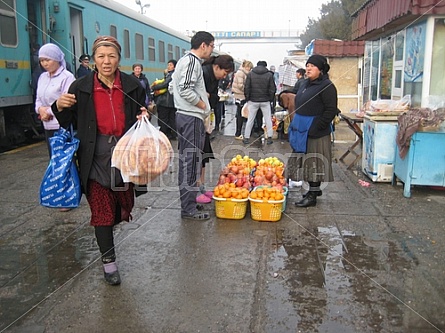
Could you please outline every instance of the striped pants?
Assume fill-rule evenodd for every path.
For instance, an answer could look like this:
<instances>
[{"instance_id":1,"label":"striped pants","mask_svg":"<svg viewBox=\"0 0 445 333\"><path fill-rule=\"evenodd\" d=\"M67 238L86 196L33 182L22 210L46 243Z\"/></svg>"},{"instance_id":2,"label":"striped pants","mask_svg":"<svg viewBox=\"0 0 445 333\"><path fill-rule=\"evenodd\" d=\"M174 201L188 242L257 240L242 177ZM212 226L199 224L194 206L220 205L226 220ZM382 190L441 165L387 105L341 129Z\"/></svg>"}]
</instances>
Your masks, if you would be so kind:
<instances>
[{"instance_id":1,"label":"striped pants","mask_svg":"<svg viewBox=\"0 0 445 333\"><path fill-rule=\"evenodd\" d=\"M181 206L181 214L186 215L194 215L197 211L196 204L196 200L199 190L197 186L197 179L199 179L201 172L201 164L205 138L205 133L204 122L197 117L176 113L176 128L178 135L178 146L179 159L178 182L180 194Z\"/></svg>"}]
</instances>

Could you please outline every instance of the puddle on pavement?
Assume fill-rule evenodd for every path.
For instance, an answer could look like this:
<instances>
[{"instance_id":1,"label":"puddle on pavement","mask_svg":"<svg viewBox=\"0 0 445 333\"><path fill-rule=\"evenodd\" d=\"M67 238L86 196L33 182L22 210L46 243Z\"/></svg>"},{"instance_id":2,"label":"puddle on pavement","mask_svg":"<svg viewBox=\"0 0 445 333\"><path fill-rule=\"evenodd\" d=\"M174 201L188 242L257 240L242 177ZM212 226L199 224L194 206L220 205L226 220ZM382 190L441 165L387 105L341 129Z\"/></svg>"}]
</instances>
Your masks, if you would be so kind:
<instances>
[{"instance_id":1,"label":"puddle on pavement","mask_svg":"<svg viewBox=\"0 0 445 333\"><path fill-rule=\"evenodd\" d=\"M8 248L2 244L0 258L2 265L2 271L0 285L0 331L14 322L54 292L86 267L93 261L98 252L89 228L83 228L73 233L62 242L58 243L61 238L56 228L52 228L33 236L35 239L26 244L18 242L8 242Z\"/></svg>"},{"instance_id":2,"label":"puddle on pavement","mask_svg":"<svg viewBox=\"0 0 445 333\"><path fill-rule=\"evenodd\" d=\"M412 323L436 332L435 328L399 301L414 298L410 271L416 264L404 250L391 241L385 240L376 235L369 236L357 235L349 231L339 231L336 227L320 228L302 231L299 235L285 238L283 230L277 230L277 238L273 245L274 250L268 262L268 280L265 305L266 315L269 318L266 331L275 333L288 332L290 328L296 332L406 332L413 328ZM428 313L430 310L424 308L420 313Z\"/></svg>"}]
</instances>

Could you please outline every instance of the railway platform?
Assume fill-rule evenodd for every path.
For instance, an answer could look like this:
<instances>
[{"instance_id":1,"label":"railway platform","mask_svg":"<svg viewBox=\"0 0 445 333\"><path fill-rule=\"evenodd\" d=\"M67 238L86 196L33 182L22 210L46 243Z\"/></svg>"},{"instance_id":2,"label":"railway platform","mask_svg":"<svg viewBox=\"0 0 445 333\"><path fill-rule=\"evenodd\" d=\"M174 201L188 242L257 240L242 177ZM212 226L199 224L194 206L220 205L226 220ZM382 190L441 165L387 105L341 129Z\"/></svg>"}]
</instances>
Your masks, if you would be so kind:
<instances>
[{"instance_id":1,"label":"railway platform","mask_svg":"<svg viewBox=\"0 0 445 333\"><path fill-rule=\"evenodd\" d=\"M0 332L16 333L87 332L155 332L159 333L178 332L276 333L299 332L445 332L445 191L426 187L413 187L411 199L404 198L402 185L393 186L389 183L373 183L361 173L359 165L349 168L336 160L355 139L344 123L337 126L333 148L335 181L324 187L315 207L299 208L292 204L301 198L302 188L291 188L285 210L279 223L257 222L251 219L249 211L243 220L225 220L214 217L204 222L181 220L176 161L162 177L152 184L148 193L137 198L132 222L121 224L115 229L118 263L123 283L117 287L108 286L104 281L93 229L89 224L90 211L84 197L79 208L66 212L40 207L37 190L49 160L44 142L0 154ZM234 108L229 106L224 121L224 128L211 143L217 156L206 169L206 182L209 187L215 184L222 166L238 153L255 158L272 155L285 159L290 150L288 142L277 140L271 145L262 145L259 139L247 148L234 138ZM214 212L214 203L207 207Z\"/></svg>"}]
</instances>

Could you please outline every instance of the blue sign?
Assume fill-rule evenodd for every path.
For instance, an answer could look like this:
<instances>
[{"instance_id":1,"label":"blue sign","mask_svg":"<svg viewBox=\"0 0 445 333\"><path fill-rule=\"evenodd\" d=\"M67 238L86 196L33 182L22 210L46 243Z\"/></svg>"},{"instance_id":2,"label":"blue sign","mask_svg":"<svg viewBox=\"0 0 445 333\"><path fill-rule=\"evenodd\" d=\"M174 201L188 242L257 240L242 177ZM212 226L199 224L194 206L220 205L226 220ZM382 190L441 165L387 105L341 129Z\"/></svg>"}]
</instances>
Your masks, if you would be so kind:
<instances>
[{"instance_id":1,"label":"blue sign","mask_svg":"<svg viewBox=\"0 0 445 333\"><path fill-rule=\"evenodd\" d=\"M259 31L219 31L215 32L212 32L212 35L216 38L260 38L261 36L261 32Z\"/></svg>"}]
</instances>

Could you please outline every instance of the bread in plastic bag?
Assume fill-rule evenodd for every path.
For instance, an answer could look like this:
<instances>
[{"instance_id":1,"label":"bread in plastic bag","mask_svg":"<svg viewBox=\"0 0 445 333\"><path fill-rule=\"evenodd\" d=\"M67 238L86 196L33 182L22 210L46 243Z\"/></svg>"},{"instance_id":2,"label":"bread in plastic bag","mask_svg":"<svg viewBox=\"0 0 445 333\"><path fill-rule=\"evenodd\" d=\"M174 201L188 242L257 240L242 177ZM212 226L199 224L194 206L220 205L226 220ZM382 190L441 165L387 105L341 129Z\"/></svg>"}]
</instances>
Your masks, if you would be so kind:
<instances>
[{"instance_id":1,"label":"bread in plastic bag","mask_svg":"<svg viewBox=\"0 0 445 333\"><path fill-rule=\"evenodd\" d=\"M118 168L121 172L124 182L131 182L138 185L145 185L149 183L166 171L173 157L173 150L168 138L150 123L147 116L144 117L128 130L117 143L113 151L111 162L113 167Z\"/></svg>"}]
</instances>

